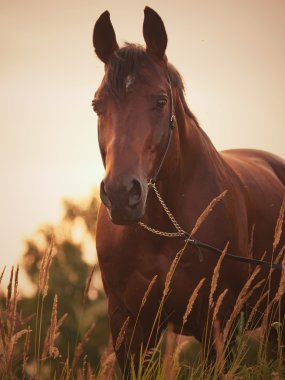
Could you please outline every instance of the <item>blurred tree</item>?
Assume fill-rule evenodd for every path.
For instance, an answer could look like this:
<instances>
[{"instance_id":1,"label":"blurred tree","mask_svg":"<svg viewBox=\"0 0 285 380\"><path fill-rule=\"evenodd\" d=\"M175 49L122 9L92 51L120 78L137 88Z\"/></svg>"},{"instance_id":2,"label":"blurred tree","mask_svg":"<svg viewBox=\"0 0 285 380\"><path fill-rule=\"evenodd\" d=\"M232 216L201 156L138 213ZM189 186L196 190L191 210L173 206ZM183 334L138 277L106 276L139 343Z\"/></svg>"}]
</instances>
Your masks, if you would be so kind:
<instances>
[{"instance_id":1,"label":"blurred tree","mask_svg":"<svg viewBox=\"0 0 285 380\"><path fill-rule=\"evenodd\" d=\"M42 323L41 350L50 323L54 296L58 295L58 319L66 313L67 317L60 329L60 334L56 341L61 357L56 361L63 363L67 357L72 361L76 345L81 341L85 333L93 322L95 322L95 328L84 348L84 352L81 356L81 362L86 354L88 362L94 367L98 365L102 352L107 345L109 336L106 301L101 282L98 266L95 262L92 278L87 296L83 297L86 290L86 284L93 268L84 259L84 251L87 245L91 246L95 257L95 227L98 210L98 201L94 194L88 201L78 203L68 200L64 200L64 216L58 225L47 225L39 229L32 238L26 241L26 247L23 259L23 267L34 288L38 289L41 260L48 250L52 239L54 246L54 254L49 272L48 293L44 300ZM38 296L36 291L33 297L23 297L19 303L19 308L24 316L36 313L38 301ZM36 357L34 339L31 339L30 359ZM36 316L29 323L34 333L36 330Z\"/></svg>"}]
</instances>

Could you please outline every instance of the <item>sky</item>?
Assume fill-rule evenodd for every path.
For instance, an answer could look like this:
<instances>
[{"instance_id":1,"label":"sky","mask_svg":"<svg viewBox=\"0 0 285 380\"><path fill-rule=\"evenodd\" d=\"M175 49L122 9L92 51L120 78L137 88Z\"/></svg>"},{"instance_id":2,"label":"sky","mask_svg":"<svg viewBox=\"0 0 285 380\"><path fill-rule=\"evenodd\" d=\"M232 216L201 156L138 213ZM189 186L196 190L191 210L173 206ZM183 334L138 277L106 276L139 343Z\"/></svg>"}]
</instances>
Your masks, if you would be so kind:
<instances>
[{"instance_id":1,"label":"sky","mask_svg":"<svg viewBox=\"0 0 285 380\"><path fill-rule=\"evenodd\" d=\"M264 149L285 157L285 27L285 0L207 0L145 1L85 0L80 2L75 0L51 0L47 2L35 0L0 0L0 186L0 231L1 267L19 262L24 248L23 241L45 222L55 223L61 218L63 198L82 199L90 194L98 185L104 173L97 144L96 118L91 107L91 99L103 76L103 65L95 56L92 44L93 25L103 11L109 9L119 45L126 41L144 44L142 34L143 10L146 4L156 10L164 20L169 40L167 51L168 58L177 68L184 78L188 103L203 128L219 150L239 147Z\"/></svg>"}]
</instances>

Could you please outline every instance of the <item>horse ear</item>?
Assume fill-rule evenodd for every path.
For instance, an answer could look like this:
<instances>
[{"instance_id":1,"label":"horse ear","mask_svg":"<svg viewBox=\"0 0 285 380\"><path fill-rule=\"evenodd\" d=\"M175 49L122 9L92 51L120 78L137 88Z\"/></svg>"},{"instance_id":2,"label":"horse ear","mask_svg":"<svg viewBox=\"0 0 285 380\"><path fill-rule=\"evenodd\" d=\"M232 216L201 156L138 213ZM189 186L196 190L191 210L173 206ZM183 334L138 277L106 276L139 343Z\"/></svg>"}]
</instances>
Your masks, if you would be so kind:
<instances>
[{"instance_id":1,"label":"horse ear","mask_svg":"<svg viewBox=\"0 0 285 380\"><path fill-rule=\"evenodd\" d=\"M160 16L152 9L148 7L145 7L144 12L143 34L146 45L147 52L154 54L161 59L163 59L165 52L167 44L167 36L164 24Z\"/></svg>"},{"instance_id":2,"label":"horse ear","mask_svg":"<svg viewBox=\"0 0 285 380\"><path fill-rule=\"evenodd\" d=\"M115 51L119 48L116 40L116 36L112 24L110 20L110 15L108 11L104 11L99 18L95 24L93 34L93 44L96 53L99 59L103 61L107 65L110 59L110 58Z\"/></svg>"}]
</instances>

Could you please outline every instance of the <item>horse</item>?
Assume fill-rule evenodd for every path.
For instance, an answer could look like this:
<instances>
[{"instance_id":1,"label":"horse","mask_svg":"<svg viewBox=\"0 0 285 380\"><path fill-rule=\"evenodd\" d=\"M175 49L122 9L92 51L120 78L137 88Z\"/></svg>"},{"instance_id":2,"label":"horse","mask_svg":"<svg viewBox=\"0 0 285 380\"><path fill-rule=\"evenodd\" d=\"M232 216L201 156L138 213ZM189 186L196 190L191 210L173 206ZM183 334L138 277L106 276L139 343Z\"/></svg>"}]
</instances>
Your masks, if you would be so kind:
<instances>
[{"instance_id":1,"label":"horse","mask_svg":"<svg viewBox=\"0 0 285 380\"><path fill-rule=\"evenodd\" d=\"M285 161L276 155L259 150L247 149L237 149L218 152L186 103L182 77L173 65L169 63L165 54L168 40L164 24L160 16L148 6L144 11L143 34L146 46L127 43L119 48L108 10L102 13L95 24L93 35L93 43L97 57L105 64L104 76L92 102L94 110L98 116L98 139L105 170L105 176L100 185L101 204L98 216L96 235L96 245L103 284L108 300L108 312L113 342L120 368L126 372L132 358L137 368L141 350L152 350L168 324L172 325L175 332L193 336L202 342L209 317L209 295L213 272L221 255L214 254L209 247L222 251L226 247L227 253L242 260L229 260L225 255L219 269L219 278L214 298L227 288L227 293L219 310L218 317L222 327L226 323L240 293L256 267L254 263L261 260L273 261L285 242L284 232L280 233L276 249L272 250L275 228L285 192ZM264 293L266 289L264 280L270 271L270 298L274 297L280 278L280 271L261 266L252 283L256 285L251 297L247 300L247 307L252 308ZM200 289L189 318L183 319L189 298L203 278L204 282ZM218 199L210 212L198 228L195 223L214 199ZM264 314L266 302L259 302L258 311ZM169 290L165 298L165 289L168 285ZM195 242L205 242L199 247ZM159 324L156 316L160 312ZM157 324L154 333L154 320Z\"/></svg>"}]
</instances>

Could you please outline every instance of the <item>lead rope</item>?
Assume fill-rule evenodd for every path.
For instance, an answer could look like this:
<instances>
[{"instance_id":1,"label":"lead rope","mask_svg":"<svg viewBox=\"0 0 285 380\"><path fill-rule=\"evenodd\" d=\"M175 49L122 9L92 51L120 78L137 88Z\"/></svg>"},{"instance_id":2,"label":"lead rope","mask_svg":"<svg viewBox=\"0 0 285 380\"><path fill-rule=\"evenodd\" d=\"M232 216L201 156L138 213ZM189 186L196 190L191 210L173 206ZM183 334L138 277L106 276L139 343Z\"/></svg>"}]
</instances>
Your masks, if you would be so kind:
<instances>
[{"instance_id":1,"label":"lead rope","mask_svg":"<svg viewBox=\"0 0 285 380\"><path fill-rule=\"evenodd\" d=\"M142 222L138 223L141 227L150 232L156 235L171 238L182 238L187 243L194 246L197 250L196 252L199 260L201 263L204 259L203 254L201 248L207 249L218 254L222 254L222 250L200 241L194 238L192 238L190 234L183 230L174 217L166 205L158 191L155 182L151 182L147 185L153 189L163 209L177 231L178 232L167 232L158 230L153 228ZM242 262L247 264L256 265L273 269L282 270L282 264L280 263L269 262L257 259L249 258L241 256L231 254L226 251L225 257L232 260Z\"/></svg>"},{"instance_id":2,"label":"lead rope","mask_svg":"<svg viewBox=\"0 0 285 380\"><path fill-rule=\"evenodd\" d=\"M148 183L149 188L153 189L155 194L161 205L166 214L177 231L178 232L170 232L160 231L151 227L146 224L142 222L137 223L142 227L148 231L160 236L169 237L185 237L186 240L189 239L189 234L181 228L177 221L166 205L158 191L155 182L151 181Z\"/></svg>"},{"instance_id":3,"label":"lead rope","mask_svg":"<svg viewBox=\"0 0 285 380\"><path fill-rule=\"evenodd\" d=\"M185 242L190 244L196 247L197 251L197 255L200 262L204 260L202 252L200 248L198 240L192 238L189 233L182 229L181 227L163 200L158 190L154 181L149 181L148 187L153 189L156 196L166 214L177 231L178 232L171 232L161 231L156 229L149 226L143 222L138 222L139 225L146 230L156 235L171 238L182 238Z\"/></svg>"}]
</instances>

